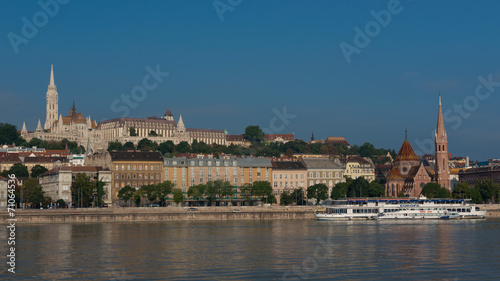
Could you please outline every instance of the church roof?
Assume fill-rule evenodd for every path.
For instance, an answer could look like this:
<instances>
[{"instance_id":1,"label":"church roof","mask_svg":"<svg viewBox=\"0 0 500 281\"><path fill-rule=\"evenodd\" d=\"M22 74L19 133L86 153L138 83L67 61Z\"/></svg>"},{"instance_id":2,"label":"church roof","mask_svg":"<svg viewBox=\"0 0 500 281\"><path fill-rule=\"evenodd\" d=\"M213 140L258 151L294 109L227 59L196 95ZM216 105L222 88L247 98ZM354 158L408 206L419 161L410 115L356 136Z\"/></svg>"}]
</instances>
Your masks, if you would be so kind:
<instances>
[{"instance_id":1,"label":"church roof","mask_svg":"<svg viewBox=\"0 0 500 281\"><path fill-rule=\"evenodd\" d=\"M404 179L400 172L398 167L394 167L389 173L387 177L387 180L402 180Z\"/></svg>"},{"instance_id":2,"label":"church roof","mask_svg":"<svg viewBox=\"0 0 500 281\"><path fill-rule=\"evenodd\" d=\"M170 109L168 108L165 114L163 115L166 116L173 116L173 115Z\"/></svg>"},{"instance_id":3,"label":"church roof","mask_svg":"<svg viewBox=\"0 0 500 281\"><path fill-rule=\"evenodd\" d=\"M405 139L396 157L395 161L419 161L420 159L415 153L410 143L407 139Z\"/></svg>"}]
</instances>

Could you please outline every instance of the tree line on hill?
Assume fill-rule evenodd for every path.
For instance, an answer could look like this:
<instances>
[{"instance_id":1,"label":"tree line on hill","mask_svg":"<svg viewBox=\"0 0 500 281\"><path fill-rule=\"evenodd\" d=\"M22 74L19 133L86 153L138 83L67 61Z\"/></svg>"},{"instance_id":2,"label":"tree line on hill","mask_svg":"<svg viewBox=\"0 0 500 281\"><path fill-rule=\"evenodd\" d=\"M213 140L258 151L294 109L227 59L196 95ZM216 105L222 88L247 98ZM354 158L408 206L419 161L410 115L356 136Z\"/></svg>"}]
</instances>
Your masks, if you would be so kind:
<instances>
[{"instance_id":1,"label":"tree line on hill","mask_svg":"<svg viewBox=\"0 0 500 281\"><path fill-rule=\"evenodd\" d=\"M395 150L378 149L368 142L360 146L356 145L349 148L341 144L321 143L307 143L301 140L290 141L286 143L276 142L264 142L264 132L257 126L248 126L245 130L244 138L250 142L250 147L244 147L232 144L227 146L215 144L208 144L202 141L193 140L192 144L183 141L176 145L171 141L166 141L159 144L146 138L141 139L136 146L131 142L123 144L119 142L109 142L108 147L108 151L123 151L130 150L153 151L158 151L167 156L174 156L181 153L191 153L214 154L216 157L221 154L230 154L240 156L250 156L279 157L283 154L291 157L295 153L304 153L334 155L358 155L371 158L376 164L390 161L386 156L389 152L394 159L396 155Z\"/></svg>"}]
</instances>

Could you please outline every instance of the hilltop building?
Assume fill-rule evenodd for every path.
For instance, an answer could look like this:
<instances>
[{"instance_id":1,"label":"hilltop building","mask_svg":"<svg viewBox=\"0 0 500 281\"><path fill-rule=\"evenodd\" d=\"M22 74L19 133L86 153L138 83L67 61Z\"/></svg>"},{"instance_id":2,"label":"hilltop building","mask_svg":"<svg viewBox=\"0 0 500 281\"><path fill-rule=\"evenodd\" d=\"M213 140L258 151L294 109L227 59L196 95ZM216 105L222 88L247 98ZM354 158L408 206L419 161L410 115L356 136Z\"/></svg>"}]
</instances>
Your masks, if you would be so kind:
<instances>
[{"instance_id":1,"label":"hilltop building","mask_svg":"<svg viewBox=\"0 0 500 281\"><path fill-rule=\"evenodd\" d=\"M97 128L96 122L91 120L90 116L85 117L80 113L76 112L75 102L70 110L69 115L64 117L60 114L58 106L58 93L55 83L53 65L51 69L50 81L46 95L46 118L43 128L39 119L35 132L29 132L24 121L21 132L21 136L27 141L36 138L47 141L60 141L66 139L84 146L89 142L92 149L95 150L107 148L107 143L102 140L102 136Z\"/></svg>"}]
</instances>

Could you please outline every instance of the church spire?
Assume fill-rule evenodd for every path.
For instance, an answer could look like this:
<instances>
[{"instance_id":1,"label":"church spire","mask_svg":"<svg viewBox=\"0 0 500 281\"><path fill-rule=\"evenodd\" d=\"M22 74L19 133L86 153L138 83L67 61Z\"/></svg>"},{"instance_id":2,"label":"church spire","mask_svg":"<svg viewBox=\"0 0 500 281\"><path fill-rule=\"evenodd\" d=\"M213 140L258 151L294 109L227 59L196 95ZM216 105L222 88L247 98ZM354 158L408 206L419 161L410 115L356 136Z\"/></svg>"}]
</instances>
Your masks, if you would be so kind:
<instances>
[{"instance_id":1,"label":"church spire","mask_svg":"<svg viewBox=\"0 0 500 281\"><path fill-rule=\"evenodd\" d=\"M70 116L74 116L76 113L75 100L73 97L73 105L70 111Z\"/></svg>"},{"instance_id":2,"label":"church spire","mask_svg":"<svg viewBox=\"0 0 500 281\"><path fill-rule=\"evenodd\" d=\"M27 132L26 126L24 121L23 123L22 130L21 129L21 134L26 134Z\"/></svg>"},{"instance_id":3,"label":"church spire","mask_svg":"<svg viewBox=\"0 0 500 281\"><path fill-rule=\"evenodd\" d=\"M177 125L177 131L185 131L185 126L182 119L182 115L181 114L178 122Z\"/></svg>"},{"instance_id":4,"label":"church spire","mask_svg":"<svg viewBox=\"0 0 500 281\"><path fill-rule=\"evenodd\" d=\"M314 141L314 131L312 130L311 142Z\"/></svg>"},{"instance_id":5,"label":"church spire","mask_svg":"<svg viewBox=\"0 0 500 281\"><path fill-rule=\"evenodd\" d=\"M36 132L42 132L43 130L42 126L41 125L40 118L38 121L37 129L36 127Z\"/></svg>"},{"instance_id":6,"label":"church spire","mask_svg":"<svg viewBox=\"0 0 500 281\"><path fill-rule=\"evenodd\" d=\"M51 69L50 80L48 87L48 89L46 95L46 118L44 128L45 130L51 129L52 126L57 119L58 115L58 97L57 88L55 84L54 75L53 65L51 65Z\"/></svg>"},{"instance_id":7,"label":"church spire","mask_svg":"<svg viewBox=\"0 0 500 281\"><path fill-rule=\"evenodd\" d=\"M53 64L51 66L51 70L50 81L49 88L56 88L54 77Z\"/></svg>"},{"instance_id":8,"label":"church spire","mask_svg":"<svg viewBox=\"0 0 500 281\"><path fill-rule=\"evenodd\" d=\"M449 189L451 191L450 179L449 164L448 165L449 160L447 148L448 148L448 144L446 132L444 124L442 108L441 101L441 96L439 95L438 117L435 138L435 178L438 184L445 188Z\"/></svg>"}]
</instances>

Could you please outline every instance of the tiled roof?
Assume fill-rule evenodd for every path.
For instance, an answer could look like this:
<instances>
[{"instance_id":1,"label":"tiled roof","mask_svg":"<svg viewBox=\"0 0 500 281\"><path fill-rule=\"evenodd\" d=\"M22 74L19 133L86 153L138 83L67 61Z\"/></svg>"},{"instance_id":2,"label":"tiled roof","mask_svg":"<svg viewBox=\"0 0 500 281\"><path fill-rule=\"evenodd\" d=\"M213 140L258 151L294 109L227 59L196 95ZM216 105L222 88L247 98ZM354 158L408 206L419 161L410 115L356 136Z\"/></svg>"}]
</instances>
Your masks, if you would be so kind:
<instances>
[{"instance_id":1,"label":"tiled roof","mask_svg":"<svg viewBox=\"0 0 500 281\"><path fill-rule=\"evenodd\" d=\"M350 145L344 137L326 137L328 138L324 141L327 143L340 144L346 146L350 146Z\"/></svg>"},{"instance_id":2,"label":"tiled roof","mask_svg":"<svg viewBox=\"0 0 500 281\"><path fill-rule=\"evenodd\" d=\"M264 140L269 141L271 141L280 138L284 140L292 140L292 142L295 138L294 139L294 134L265 134L264 136Z\"/></svg>"},{"instance_id":3,"label":"tiled roof","mask_svg":"<svg viewBox=\"0 0 500 281\"><path fill-rule=\"evenodd\" d=\"M227 135L227 140L230 141L246 141L246 138L245 140L244 135Z\"/></svg>"},{"instance_id":4,"label":"tiled roof","mask_svg":"<svg viewBox=\"0 0 500 281\"><path fill-rule=\"evenodd\" d=\"M334 160L326 158L303 158L303 161L307 169L342 169L342 166L339 164L334 162Z\"/></svg>"},{"instance_id":5,"label":"tiled roof","mask_svg":"<svg viewBox=\"0 0 500 281\"><path fill-rule=\"evenodd\" d=\"M269 158L263 158L249 157L246 157L242 158L237 158L237 160L238 166L243 167L271 167L273 166Z\"/></svg>"},{"instance_id":6,"label":"tiled roof","mask_svg":"<svg viewBox=\"0 0 500 281\"><path fill-rule=\"evenodd\" d=\"M163 115L166 116L173 116L173 115L170 109L168 108L165 114Z\"/></svg>"},{"instance_id":7,"label":"tiled roof","mask_svg":"<svg viewBox=\"0 0 500 281\"><path fill-rule=\"evenodd\" d=\"M43 163L62 162L69 162L69 159L65 157L24 157L24 163Z\"/></svg>"},{"instance_id":8,"label":"tiled roof","mask_svg":"<svg viewBox=\"0 0 500 281\"><path fill-rule=\"evenodd\" d=\"M210 129L201 129L187 128L186 131L191 132L208 132L224 134L224 130Z\"/></svg>"},{"instance_id":9,"label":"tiled roof","mask_svg":"<svg viewBox=\"0 0 500 281\"><path fill-rule=\"evenodd\" d=\"M306 170L306 168L302 161L273 161L272 164L273 170Z\"/></svg>"},{"instance_id":10,"label":"tiled roof","mask_svg":"<svg viewBox=\"0 0 500 281\"><path fill-rule=\"evenodd\" d=\"M419 161L420 159L415 153L411 145L407 139L405 139L396 157L395 161Z\"/></svg>"},{"instance_id":11,"label":"tiled roof","mask_svg":"<svg viewBox=\"0 0 500 281\"><path fill-rule=\"evenodd\" d=\"M46 172L43 175L53 174L58 172L61 171L82 172L92 172L107 171L111 171L107 168L105 168L98 166L70 166L66 167L57 167Z\"/></svg>"},{"instance_id":12,"label":"tiled roof","mask_svg":"<svg viewBox=\"0 0 500 281\"><path fill-rule=\"evenodd\" d=\"M387 180L402 180L404 179L399 170L398 167L394 167L389 173L388 177L387 175Z\"/></svg>"},{"instance_id":13,"label":"tiled roof","mask_svg":"<svg viewBox=\"0 0 500 281\"><path fill-rule=\"evenodd\" d=\"M163 158L160 152L153 152L131 151L127 151L125 152L110 152L110 157L111 155L112 160L117 161L163 161Z\"/></svg>"}]
</instances>

